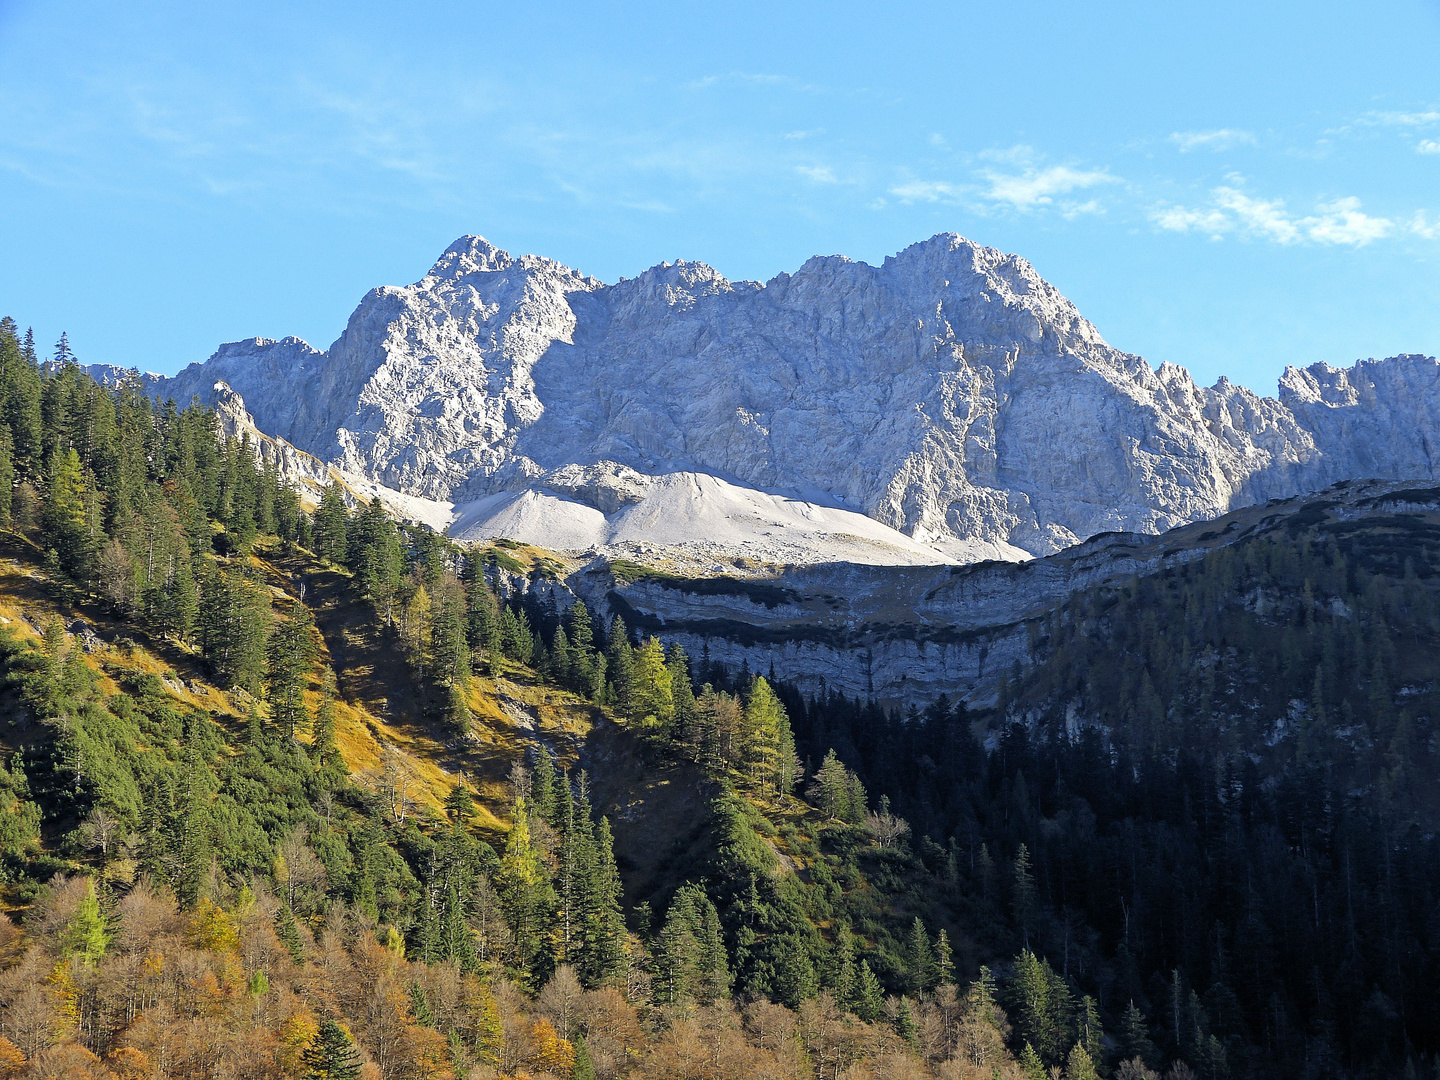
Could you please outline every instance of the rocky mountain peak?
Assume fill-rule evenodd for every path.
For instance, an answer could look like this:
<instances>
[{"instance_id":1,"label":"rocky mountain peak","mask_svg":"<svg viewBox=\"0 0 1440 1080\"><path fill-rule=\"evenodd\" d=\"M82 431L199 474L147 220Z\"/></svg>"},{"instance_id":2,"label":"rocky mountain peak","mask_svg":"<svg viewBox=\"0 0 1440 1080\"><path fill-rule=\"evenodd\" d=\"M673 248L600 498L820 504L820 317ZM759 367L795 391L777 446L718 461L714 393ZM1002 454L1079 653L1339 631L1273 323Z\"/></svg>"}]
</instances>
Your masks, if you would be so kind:
<instances>
[{"instance_id":1,"label":"rocky mountain peak","mask_svg":"<svg viewBox=\"0 0 1440 1080\"><path fill-rule=\"evenodd\" d=\"M1287 368L1276 400L1223 381L1200 389L1184 369L1118 351L1025 259L943 232L872 265L838 256L817 257L767 283L733 282L702 262L663 263L611 286L540 255L513 257L477 235L457 239L419 283L367 293L340 338L323 354L296 338L235 342L152 390L160 395L211 400L220 380L240 395L259 429L406 499L427 499L477 536L505 528L552 547L601 546L663 513L667 544L739 543L761 558L857 558L856 536L870 560L1018 558L1047 553L1104 530L1154 531L1352 477L1431 478L1440 413L1440 372L1433 358L1406 356L1344 368ZM780 534L819 537L782 546ZM531 510L504 510L523 493ZM815 529L796 531L807 512Z\"/></svg>"}]
</instances>

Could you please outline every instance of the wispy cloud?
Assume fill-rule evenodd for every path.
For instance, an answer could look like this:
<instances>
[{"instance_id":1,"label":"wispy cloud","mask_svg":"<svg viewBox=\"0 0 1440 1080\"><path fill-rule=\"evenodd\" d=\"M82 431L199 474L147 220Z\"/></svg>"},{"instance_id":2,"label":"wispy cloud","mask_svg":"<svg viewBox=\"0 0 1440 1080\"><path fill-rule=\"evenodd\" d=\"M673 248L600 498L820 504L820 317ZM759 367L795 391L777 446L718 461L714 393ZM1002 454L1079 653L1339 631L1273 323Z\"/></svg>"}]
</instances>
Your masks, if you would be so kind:
<instances>
[{"instance_id":1,"label":"wispy cloud","mask_svg":"<svg viewBox=\"0 0 1440 1080\"><path fill-rule=\"evenodd\" d=\"M1373 112L1366 115L1360 122L1370 125L1401 127L1420 127L1440 123L1440 110L1425 110L1421 111L1397 111Z\"/></svg>"},{"instance_id":2,"label":"wispy cloud","mask_svg":"<svg viewBox=\"0 0 1440 1080\"><path fill-rule=\"evenodd\" d=\"M763 87L768 86L781 87L804 93L821 93L823 88L786 75L734 71L729 73L707 75L686 84L693 89L702 89L727 84Z\"/></svg>"},{"instance_id":3,"label":"wispy cloud","mask_svg":"<svg viewBox=\"0 0 1440 1080\"><path fill-rule=\"evenodd\" d=\"M910 181L890 188L888 193L904 203L956 201L966 190L965 186L939 181Z\"/></svg>"},{"instance_id":4,"label":"wispy cloud","mask_svg":"<svg viewBox=\"0 0 1440 1080\"><path fill-rule=\"evenodd\" d=\"M1419 142L1416 148L1417 152L1423 154L1440 154L1440 141L1427 139Z\"/></svg>"},{"instance_id":5,"label":"wispy cloud","mask_svg":"<svg viewBox=\"0 0 1440 1080\"><path fill-rule=\"evenodd\" d=\"M1256 140L1253 134L1247 131L1236 129L1223 128L1213 130L1201 131L1174 132L1169 137L1169 141L1178 147L1181 153L1186 153L1196 150L1224 151L1242 145L1254 145Z\"/></svg>"},{"instance_id":6,"label":"wispy cloud","mask_svg":"<svg viewBox=\"0 0 1440 1080\"><path fill-rule=\"evenodd\" d=\"M827 166L812 166L796 165L795 171L813 182L823 184L835 184L840 182L831 168Z\"/></svg>"},{"instance_id":7,"label":"wispy cloud","mask_svg":"<svg viewBox=\"0 0 1440 1080\"><path fill-rule=\"evenodd\" d=\"M1150 211L1150 219L1164 231L1201 233L1215 239L1234 233L1289 245L1305 242L1360 247L1394 233L1399 227L1392 219L1364 214L1359 198L1346 197L1317 205L1315 214L1299 217L1292 216L1286 209L1283 200L1268 200L1254 197L1234 187L1222 186L1211 190L1211 205L1199 208L1157 207Z\"/></svg>"},{"instance_id":8,"label":"wispy cloud","mask_svg":"<svg viewBox=\"0 0 1440 1080\"><path fill-rule=\"evenodd\" d=\"M1151 219L1164 230L1178 232L1194 232L1207 234L1217 240L1232 228L1233 222L1225 213L1216 209L1189 209L1181 207L1160 207L1151 211Z\"/></svg>"},{"instance_id":9,"label":"wispy cloud","mask_svg":"<svg viewBox=\"0 0 1440 1080\"><path fill-rule=\"evenodd\" d=\"M1431 221L1429 217L1424 210L1419 210L1409 222L1408 227L1411 232L1426 240L1440 240L1440 221Z\"/></svg>"},{"instance_id":10,"label":"wispy cloud","mask_svg":"<svg viewBox=\"0 0 1440 1080\"><path fill-rule=\"evenodd\" d=\"M989 171L984 174L990 185L981 196L993 201L1007 203L1020 211L1053 203L1056 196L1102 184L1118 182L1118 178L1103 170L1079 170L1064 165L1040 169L1028 168L1019 174L1005 174Z\"/></svg>"}]
</instances>

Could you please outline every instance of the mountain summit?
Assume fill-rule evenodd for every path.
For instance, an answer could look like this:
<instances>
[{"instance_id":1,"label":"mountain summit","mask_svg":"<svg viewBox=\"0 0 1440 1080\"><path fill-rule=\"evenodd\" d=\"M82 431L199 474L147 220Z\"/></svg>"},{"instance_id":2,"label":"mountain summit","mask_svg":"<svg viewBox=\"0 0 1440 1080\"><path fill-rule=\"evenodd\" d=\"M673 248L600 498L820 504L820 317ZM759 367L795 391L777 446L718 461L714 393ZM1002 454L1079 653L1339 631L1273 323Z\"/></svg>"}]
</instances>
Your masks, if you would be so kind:
<instances>
[{"instance_id":1,"label":"mountain summit","mask_svg":"<svg viewBox=\"0 0 1440 1080\"><path fill-rule=\"evenodd\" d=\"M212 400L219 382L239 393L259 428L346 471L427 503L461 537L503 534L561 549L646 542L705 555L745 553L791 563L840 558L871 562L967 561L1047 554L1105 530L1152 532L1355 477L1433 479L1440 420L1440 363L1422 355L1284 371L1277 400L1224 381L1202 389L1183 368L1120 352L1023 258L943 233L872 266L838 256L818 257L768 282L731 282L702 262L665 263L610 286L542 256L511 256L477 235L457 239L418 283L368 292L338 340L323 354L297 338L235 342L151 388L159 395Z\"/></svg>"}]
</instances>

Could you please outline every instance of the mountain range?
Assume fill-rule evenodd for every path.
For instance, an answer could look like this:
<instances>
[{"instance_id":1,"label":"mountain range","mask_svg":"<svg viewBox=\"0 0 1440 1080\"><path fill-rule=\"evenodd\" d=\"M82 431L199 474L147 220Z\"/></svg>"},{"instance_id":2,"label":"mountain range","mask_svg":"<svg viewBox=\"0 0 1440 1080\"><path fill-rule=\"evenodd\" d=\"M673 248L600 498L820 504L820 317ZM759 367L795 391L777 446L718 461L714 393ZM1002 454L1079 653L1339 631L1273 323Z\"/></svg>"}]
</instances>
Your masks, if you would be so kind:
<instances>
[{"instance_id":1,"label":"mountain range","mask_svg":"<svg viewBox=\"0 0 1440 1080\"><path fill-rule=\"evenodd\" d=\"M1420 355L1284 370L1275 399L1226 381L1201 388L1184 368L1119 351L1023 258L941 233L873 266L838 256L818 257L765 283L727 280L703 262L666 263L611 285L535 254L513 257L478 236L461 237L413 286L375 288L363 298L340 337L324 353L295 337L232 342L172 378L144 376L153 396L221 403L300 452L390 502L397 510L470 540L501 535L559 550L632 551L718 570L739 556L763 563L959 563L1049 555L1104 531L1151 533L1354 478L1435 480L1436 433L1440 431L1440 362Z\"/></svg>"}]
</instances>

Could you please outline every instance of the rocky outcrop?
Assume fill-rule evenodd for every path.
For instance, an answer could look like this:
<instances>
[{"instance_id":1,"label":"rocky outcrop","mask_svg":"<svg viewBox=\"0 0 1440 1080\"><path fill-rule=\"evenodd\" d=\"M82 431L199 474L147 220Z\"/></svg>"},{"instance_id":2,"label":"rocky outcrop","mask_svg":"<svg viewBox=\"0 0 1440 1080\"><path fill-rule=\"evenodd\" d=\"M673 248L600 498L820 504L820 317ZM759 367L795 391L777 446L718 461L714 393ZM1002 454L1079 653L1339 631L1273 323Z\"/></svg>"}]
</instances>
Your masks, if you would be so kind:
<instances>
[{"instance_id":1,"label":"rocky outcrop","mask_svg":"<svg viewBox=\"0 0 1440 1080\"><path fill-rule=\"evenodd\" d=\"M718 663L734 671L771 672L811 693L836 692L898 706L924 705L943 693L977 702L992 700L999 684L1016 666L1031 663L1031 641L1044 635L1048 615L1077 591L1118 585L1202 558L1217 548L1274 533L1293 539L1296 529L1320 526L1352 534L1357 527L1392 531L1397 517L1407 517L1434 533L1440 526L1440 488L1363 480L1339 484L1320 493L1269 502L1156 535L1106 533L1054 555L1024 562L942 567L867 566L838 564L790 568L765 578L695 577L612 568L600 559L568 576L566 584L592 611L623 617L630 627L682 644L693 661Z\"/></svg>"},{"instance_id":2,"label":"rocky outcrop","mask_svg":"<svg viewBox=\"0 0 1440 1080\"><path fill-rule=\"evenodd\" d=\"M457 240L419 283L367 293L341 337L324 354L295 338L226 344L211 359L148 387L156 395L211 401L218 381L238 392L259 428L352 475L444 507L478 537L506 528L530 530L521 539L556 547L603 545L649 494L685 489L676 527L702 541L717 530L705 508L744 489L742 515L765 517L768 498L869 518L884 530L869 561L967 561L1049 554L1106 530L1150 533L1353 477L1434 479L1433 447L1440 417L1440 366L1433 357L1405 356L1345 368L1286 369L1277 400L1222 381L1205 389L1174 365L1152 366L1115 348L1023 259L944 233L874 265L821 256L767 283L730 282L702 263L665 264L610 286L536 255L513 258L476 236ZM841 557L830 540L848 529L838 517L816 529L815 560Z\"/></svg>"}]
</instances>

